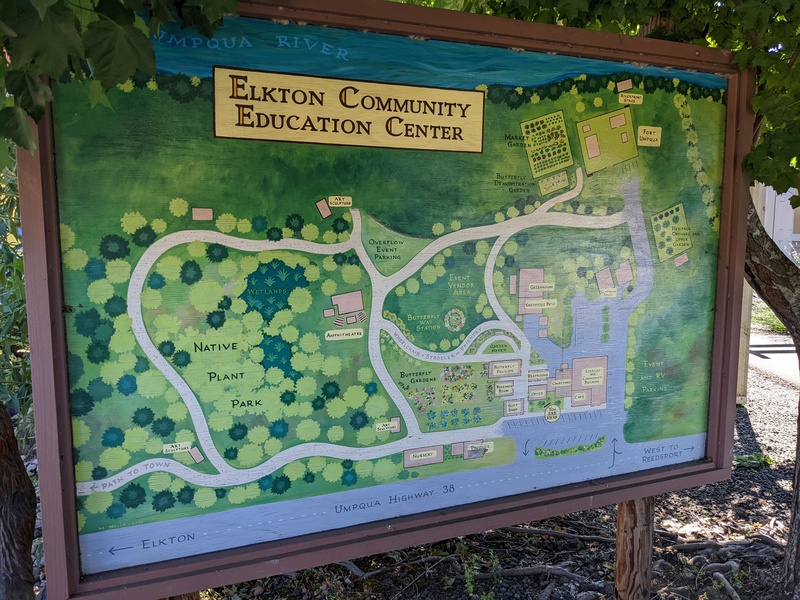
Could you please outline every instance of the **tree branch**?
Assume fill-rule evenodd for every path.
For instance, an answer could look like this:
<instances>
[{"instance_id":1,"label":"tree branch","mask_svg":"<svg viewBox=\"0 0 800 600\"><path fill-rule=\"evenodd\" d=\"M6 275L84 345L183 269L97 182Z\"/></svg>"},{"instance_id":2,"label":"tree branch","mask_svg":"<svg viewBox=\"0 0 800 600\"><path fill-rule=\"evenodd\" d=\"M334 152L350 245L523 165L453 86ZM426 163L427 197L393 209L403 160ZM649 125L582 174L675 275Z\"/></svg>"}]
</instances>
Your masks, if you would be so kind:
<instances>
[{"instance_id":1,"label":"tree branch","mask_svg":"<svg viewBox=\"0 0 800 600\"><path fill-rule=\"evenodd\" d=\"M774 312L787 328L792 336L795 346L800 348L800 269L778 247L765 230L754 206L751 202L748 210L747 243L745 261L745 280Z\"/></svg>"},{"instance_id":2,"label":"tree branch","mask_svg":"<svg viewBox=\"0 0 800 600\"><path fill-rule=\"evenodd\" d=\"M583 577L560 567L542 565L544 566L537 566L507 569L502 569L486 573L478 573L473 575L473 580L482 580L493 579L497 577L522 577L540 575L563 577L577 581L583 580Z\"/></svg>"},{"instance_id":3,"label":"tree branch","mask_svg":"<svg viewBox=\"0 0 800 600\"><path fill-rule=\"evenodd\" d=\"M506 527L503 529L516 533L521 533L533 535L556 537L592 542L609 543L613 544L617 541L613 538L610 538L598 536L574 534L566 532L544 529L539 529L519 527Z\"/></svg>"}]
</instances>

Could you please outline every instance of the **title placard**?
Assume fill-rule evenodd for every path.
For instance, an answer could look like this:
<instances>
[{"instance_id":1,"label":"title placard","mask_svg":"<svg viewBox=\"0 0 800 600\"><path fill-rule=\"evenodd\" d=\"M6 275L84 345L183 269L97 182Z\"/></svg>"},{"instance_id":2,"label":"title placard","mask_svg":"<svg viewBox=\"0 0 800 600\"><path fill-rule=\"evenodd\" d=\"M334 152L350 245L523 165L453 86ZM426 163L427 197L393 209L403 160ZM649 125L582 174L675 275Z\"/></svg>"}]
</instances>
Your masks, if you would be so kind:
<instances>
[{"instance_id":1,"label":"title placard","mask_svg":"<svg viewBox=\"0 0 800 600\"><path fill-rule=\"evenodd\" d=\"M322 78L218 67L213 67L215 136L225 138L424 150L481 153L483 145L483 92Z\"/></svg>"}]
</instances>

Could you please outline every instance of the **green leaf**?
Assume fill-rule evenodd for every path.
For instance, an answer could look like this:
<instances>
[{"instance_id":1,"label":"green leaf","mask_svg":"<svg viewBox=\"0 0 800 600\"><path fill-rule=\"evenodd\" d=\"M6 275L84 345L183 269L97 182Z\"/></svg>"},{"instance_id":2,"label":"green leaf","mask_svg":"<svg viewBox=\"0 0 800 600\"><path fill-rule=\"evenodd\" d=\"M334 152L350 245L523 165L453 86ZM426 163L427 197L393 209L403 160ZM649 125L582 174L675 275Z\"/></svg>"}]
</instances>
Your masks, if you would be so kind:
<instances>
[{"instance_id":1,"label":"green leaf","mask_svg":"<svg viewBox=\"0 0 800 600\"><path fill-rule=\"evenodd\" d=\"M548 9L544 9L537 13L533 20L538 23L555 24L556 22L556 17L553 11Z\"/></svg>"},{"instance_id":2,"label":"green leaf","mask_svg":"<svg viewBox=\"0 0 800 600\"><path fill-rule=\"evenodd\" d=\"M139 12L145 10L145 0L122 0L124 5L128 8L132 9L136 12Z\"/></svg>"},{"instance_id":3,"label":"green leaf","mask_svg":"<svg viewBox=\"0 0 800 600\"><path fill-rule=\"evenodd\" d=\"M12 37L16 37L16 32L6 23L2 20L0 20L0 35L10 38Z\"/></svg>"},{"instance_id":4,"label":"green leaf","mask_svg":"<svg viewBox=\"0 0 800 600\"><path fill-rule=\"evenodd\" d=\"M17 106L3 108L0 112L0 133L4 138L8 138L18 145L32 153L36 151L36 140L29 123L28 116L23 109Z\"/></svg>"},{"instance_id":5,"label":"green leaf","mask_svg":"<svg viewBox=\"0 0 800 600\"><path fill-rule=\"evenodd\" d=\"M91 79L88 83L88 94L91 106L94 108L99 104L107 107L108 108L112 108L109 100L104 90L103 90L101 82L95 79Z\"/></svg>"},{"instance_id":6,"label":"green leaf","mask_svg":"<svg viewBox=\"0 0 800 600\"><path fill-rule=\"evenodd\" d=\"M89 24L96 21L100 18L95 8L95 4L94 0L71 0L70 7L80 26L80 30L81 32L85 31Z\"/></svg>"},{"instance_id":7,"label":"green leaf","mask_svg":"<svg viewBox=\"0 0 800 600\"><path fill-rule=\"evenodd\" d=\"M40 19L38 12L31 6L21 14L14 24L17 36L10 39L8 46L12 67L23 68L34 61L43 73L56 78L67 68L69 56L83 57L83 46L76 27L76 22L70 9L59 3L47 9L44 19Z\"/></svg>"},{"instance_id":8,"label":"green leaf","mask_svg":"<svg viewBox=\"0 0 800 600\"><path fill-rule=\"evenodd\" d=\"M99 0L97 7L97 12L101 15L111 20L120 25L128 25L134 23L135 13L132 9L126 7L118 0Z\"/></svg>"},{"instance_id":9,"label":"green leaf","mask_svg":"<svg viewBox=\"0 0 800 600\"><path fill-rule=\"evenodd\" d=\"M773 127L780 127L782 124L800 119L800 102L794 100L792 96L787 94L773 93L768 94L760 93L753 98L752 103L753 110L758 114L764 115Z\"/></svg>"},{"instance_id":10,"label":"green leaf","mask_svg":"<svg viewBox=\"0 0 800 600\"><path fill-rule=\"evenodd\" d=\"M587 15L589 8L589 4L588 0L562 0L558 5L558 11L569 19L577 19L581 15Z\"/></svg>"},{"instance_id":11,"label":"green leaf","mask_svg":"<svg viewBox=\"0 0 800 600\"><path fill-rule=\"evenodd\" d=\"M3 325L0 331L0 339L6 339L11 329L15 324L13 319L8 319Z\"/></svg>"},{"instance_id":12,"label":"green leaf","mask_svg":"<svg viewBox=\"0 0 800 600\"><path fill-rule=\"evenodd\" d=\"M202 13L210 23L214 24L222 20L223 16L227 14L235 14L237 9L237 0L187 0L186 6L198 7Z\"/></svg>"},{"instance_id":13,"label":"green leaf","mask_svg":"<svg viewBox=\"0 0 800 600\"><path fill-rule=\"evenodd\" d=\"M138 15L136 15L133 25L138 28L144 35L149 37L150 33L147 23Z\"/></svg>"},{"instance_id":14,"label":"green leaf","mask_svg":"<svg viewBox=\"0 0 800 600\"><path fill-rule=\"evenodd\" d=\"M777 130L768 130L763 133L759 143L745 158L745 167L754 179L772 187L781 194L792 188L800 189L800 170L793 166L796 150L796 141L800 135L800 131L794 131L788 128L782 128Z\"/></svg>"},{"instance_id":15,"label":"green leaf","mask_svg":"<svg viewBox=\"0 0 800 600\"><path fill-rule=\"evenodd\" d=\"M149 32L153 35L157 35L162 24L164 23L173 21L172 12L174 5L170 0L152 0L150 4L151 8L149 24Z\"/></svg>"},{"instance_id":16,"label":"green leaf","mask_svg":"<svg viewBox=\"0 0 800 600\"><path fill-rule=\"evenodd\" d=\"M216 24L210 22L199 7L189 6L183 6L181 13L181 28L195 28L200 34L209 38L213 37L216 28Z\"/></svg>"},{"instance_id":17,"label":"green leaf","mask_svg":"<svg viewBox=\"0 0 800 600\"><path fill-rule=\"evenodd\" d=\"M764 466L770 466L775 462L772 458L765 454L759 452L746 455L737 455L733 457L733 466L736 468L741 467L754 469L758 469Z\"/></svg>"},{"instance_id":18,"label":"green leaf","mask_svg":"<svg viewBox=\"0 0 800 600\"><path fill-rule=\"evenodd\" d=\"M85 67L80 58L72 56L74 57L70 57L70 69L71 73L75 80L82 81L87 78L87 75Z\"/></svg>"},{"instance_id":19,"label":"green leaf","mask_svg":"<svg viewBox=\"0 0 800 600\"><path fill-rule=\"evenodd\" d=\"M15 153L13 142L5 138L0 144L0 173L5 169L13 169L16 162L14 157Z\"/></svg>"},{"instance_id":20,"label":"green leaf","mask_svg":"<svg viewBox=\"0 0 800 600\"><path fill-rule=\"evenodd\" d=\"M12 70L7 73L5 80L7 91L14 95L16 103L20 106L32 117L38 121L43 115L47 104L52 98L52 94L48 85L42 81L38 75L30 70L26 71Z\"/></svg>"},{"instance_id":21,"label":"green leaf","mask_svg":"<svg viewBox=\"0 0 800 600\"><path fill-rule=\"evenodd\" d=\"M30 0L31 3L37 11L39 15L42 20L45 18L45 14L48 8L54 5L60 1L58 0Z\"/></svg>"},{"instance_id":22,"label":"green leaf","mask_svg":"<svg viewBox=\"0 0 800 600\"><path fill-rule=\"evenodd\" d=\"M138 70L150 74L155 73L155 56L151 41L142 31L132 24L122 26L112 21L99 21L89 25L84 37L86 55L93 70L94 77L99 79L105 91L119 83L123 83Z\"/></svg>"},{"instance_id":23,"label":"green leaf","mask_svg":"<svg viewBox=\"0 0 800 600\"><path fill-rule=\"evenodd\" d=\"M766 29L768 26L773 15L771 6L762 0L745 0L738 5L737 11L742 20L745 30L752 30L756 31Z\"/></svg>"}]
</instances>

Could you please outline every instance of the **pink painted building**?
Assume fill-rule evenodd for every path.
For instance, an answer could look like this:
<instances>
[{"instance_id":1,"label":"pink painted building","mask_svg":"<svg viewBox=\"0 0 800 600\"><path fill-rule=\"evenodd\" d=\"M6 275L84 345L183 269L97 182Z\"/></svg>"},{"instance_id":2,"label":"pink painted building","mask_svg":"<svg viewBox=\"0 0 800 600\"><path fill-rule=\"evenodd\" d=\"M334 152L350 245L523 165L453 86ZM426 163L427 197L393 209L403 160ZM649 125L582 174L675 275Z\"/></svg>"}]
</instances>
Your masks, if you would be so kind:
<instances>
[{"instance_id":1,"label":"pink painted building","mask_svg":"<svg viewBox=\"0 0 800 600\"><path fill-rule=\"evenodd\" d=\"M577 358L573 360L572 377L572 406L590 406L594 407L606 404L607 399L608 361L608 356L597 356L599 357Z\"/></svg>"}]
</instances>

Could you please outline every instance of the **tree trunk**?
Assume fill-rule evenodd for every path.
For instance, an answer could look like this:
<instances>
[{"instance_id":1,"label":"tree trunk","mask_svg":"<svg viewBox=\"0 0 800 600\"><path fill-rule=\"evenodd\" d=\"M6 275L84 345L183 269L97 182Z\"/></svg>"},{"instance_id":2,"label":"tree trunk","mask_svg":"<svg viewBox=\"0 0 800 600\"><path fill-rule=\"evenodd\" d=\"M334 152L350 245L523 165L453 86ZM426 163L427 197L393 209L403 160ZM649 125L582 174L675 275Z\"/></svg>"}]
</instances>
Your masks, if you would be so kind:
<instances>
[{"instance_id":1,"label":"tree trunk","mask_svg":"<svg viewBox=\"0 0 800 600\"><path fill-rule=\"evenodd\" d=\"M36 513L36 498L35 491L20 456L12 422L4 405L0 403L0 599L33 600L34 596L33 587L34 582L31 549L34 536Z\"/></svg>"},{"instance_id":2,"label":"tree trunk","mask_svg":"<svg viewBox=\"0 0 800 600\"><path fill-rule=\"evenodd\" d=\"M755 206L751 205L748 213L747 244L745 267L746 280L755 291L775 313L788 329L797 350L800 346L800 269L779 249L766 232L756 212ZM781 596L782 600L800 600L800 421L799 419L796 452L796 461L793 480L793 494L789 535L783 569Z\"/></svg>"},{"instance_id":3,"label":"tree trunk","mask_svg":"<svg viewBox=\"0 0 800 600\"><path fill-rule=\"evenodd\" d=\"M652 560L654 529L654 497L648 497L618 504L617 509L616 558L614 589L614 600L638 600L650 598L652 574Z\"/></svg>"}]
</instances>

